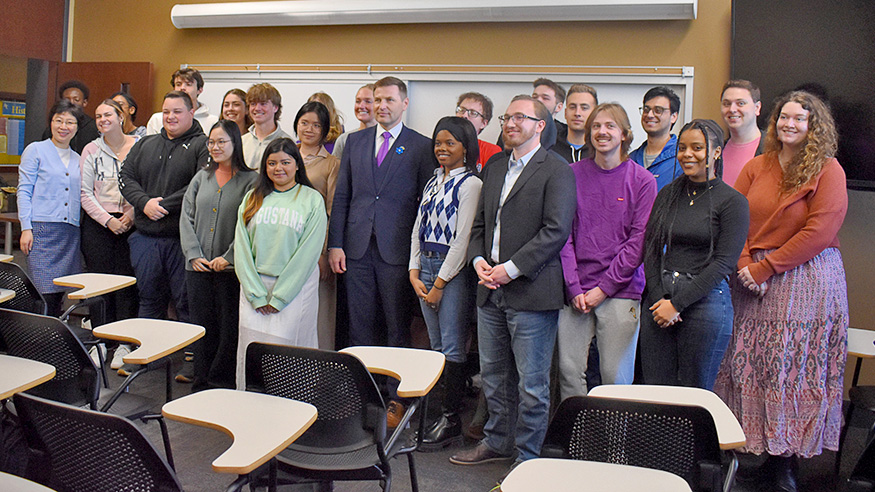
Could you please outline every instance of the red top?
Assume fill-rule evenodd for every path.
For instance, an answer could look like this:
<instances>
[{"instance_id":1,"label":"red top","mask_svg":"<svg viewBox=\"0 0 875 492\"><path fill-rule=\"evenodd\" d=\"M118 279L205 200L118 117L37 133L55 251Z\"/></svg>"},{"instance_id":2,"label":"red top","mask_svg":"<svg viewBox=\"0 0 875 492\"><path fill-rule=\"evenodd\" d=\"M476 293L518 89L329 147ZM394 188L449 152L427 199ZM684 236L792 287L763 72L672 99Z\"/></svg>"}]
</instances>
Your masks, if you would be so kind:
<instances>
[{"instance_id":1,"label":"red top","mask_svg":"<svg viewBox=\"0 0 875 492\"><path fill-rule=\"evenodd\" d=\"M829 159L819 174L790 196L780 191L783 173L775 151L754 158L745 165L733 187L747 197L750 207L750 226L748 237L738 263L739 270L747 265L756 283L762 283L775 274L790 270L810 260L829 247L840 247L837 234L843 222L848 206L845 173L836 159ZM759 262L753 262L752 253L759 250L775 250Z\"/></svg>"},{"instance_id":2,"label":"red top","mask_svg":"<svg viewBox=\"0 0 875 492\"><path fill-rule=\"evenodd\" d=\"M502 149L497 145L478 139L479 147L479 158L477 164L477 171L482 172L483 167L489 159L493 155L502 151Z\"/></svg>"}]
</instances>

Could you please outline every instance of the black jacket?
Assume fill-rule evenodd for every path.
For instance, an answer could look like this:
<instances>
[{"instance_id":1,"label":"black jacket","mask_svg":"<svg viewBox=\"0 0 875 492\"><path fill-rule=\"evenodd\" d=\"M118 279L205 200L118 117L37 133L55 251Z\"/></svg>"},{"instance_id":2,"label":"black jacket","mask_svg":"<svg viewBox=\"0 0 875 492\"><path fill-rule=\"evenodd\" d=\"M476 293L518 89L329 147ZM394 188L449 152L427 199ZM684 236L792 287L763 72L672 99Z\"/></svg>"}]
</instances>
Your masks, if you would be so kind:
<instances>
[{"instance_id":1,"label":"black jacket","mask_svg":"<svg viewBox=\"0 0 875 492\"><path fill-rule=\"evenodd\" d=\"M209 153L206 144L207 138L197 120L193 120L192 125L183 135L173 139L169 139L164 128L160 134L144 137L131 148L121 172L121 191L123 196L135 208L135 225L138 231L144 234L154 236L178 237L180 215L184 194L195 173L206 164ZM144 213L144 208L148 200L155 197L163 197L160 205L170 213L157 221L150 220Z\"/></svg>"}]
</instances>

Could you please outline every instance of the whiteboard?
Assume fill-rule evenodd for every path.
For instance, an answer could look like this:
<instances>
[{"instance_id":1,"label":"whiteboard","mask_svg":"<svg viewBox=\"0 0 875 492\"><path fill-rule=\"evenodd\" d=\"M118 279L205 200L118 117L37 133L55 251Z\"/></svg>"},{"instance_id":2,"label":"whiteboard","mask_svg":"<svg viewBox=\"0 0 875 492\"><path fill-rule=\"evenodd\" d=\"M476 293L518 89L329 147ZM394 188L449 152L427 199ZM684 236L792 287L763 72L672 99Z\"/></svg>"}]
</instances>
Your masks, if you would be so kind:
<instances>
[{"instance_id":1,"label":"whiteboard","mask_svg":"<svg viewBox=\"0 0 875 492\"><path fill-rule=\"evenodd\" d=\"M213 114L219 114L224 93L233 88L247 90L252 84L266 82L275 86L282 95L283 113L279 124L288 134L294 135L293 120L298 110L314 92L322 91L331 95L343 117L346 130L357 128L359 124L353 113L355 93L363 84L372 83L386 75L393 75L407 82L410 104L404 116L404 124L431 138L435 124L441 117L453 114L458 95L468 91L480 92L491 98L495 107L492 121L479 137L486 141L495 142L501 132L497 116L503 114L514 95L532 93L532 81L539 77L547 77L563 86L566 90L574 83L583 83L593 86L598 92L600 102L617 102L625 108L632 124L634 149L647 138L641 126L639 109L644 93L653 86L664 85L675 91L682 101L678 121L673 129L675 133L692 117L693 67L671 67L675 73L667 73L666 67L634 67L642 73L626 73L630 67L616 67L618 73L604 73L606 67L600 67L602 73L586 73L586 67L580 67L580 73L570 73L575 67L549 67L553 70L534 71L535 67L526 67L525 72L516 67L506 72L496 71L483 72L427 70L381 71L269 70L233 69L211 70L209 65L182 65L199 69L205 80L205 86L199 100L207 105ZM555 116L564 122L564 110Z\"/></svg>"}]
</instances>

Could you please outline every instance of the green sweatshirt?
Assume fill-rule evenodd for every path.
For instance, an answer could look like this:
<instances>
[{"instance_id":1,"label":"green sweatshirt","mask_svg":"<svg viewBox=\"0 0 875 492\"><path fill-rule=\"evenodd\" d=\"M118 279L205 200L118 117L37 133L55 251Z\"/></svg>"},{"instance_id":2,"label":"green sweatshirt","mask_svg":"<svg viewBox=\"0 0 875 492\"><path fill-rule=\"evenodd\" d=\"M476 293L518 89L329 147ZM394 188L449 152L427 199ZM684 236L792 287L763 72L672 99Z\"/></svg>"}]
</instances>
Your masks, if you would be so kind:
<instances>
[{"instance_id":1,"label":"green sweatshirt","mask_svg":"<svg viewBox=\"0 0 875 492\"><path fill-rule=\"evenodd\" d=\"M247 192L239 208L234 245L235 255L235 269L245 297L257 309L268 304L280 311L296 297L316 266L323 247L326 232L327 216L322 195L310 187L297 185L288 191L280 192L275 191L266 196L261 207L248 224L244 224L243 211L253 191ZM278 277L272 291L268 291L259 275Z\"/></svg>"}]
</instances>

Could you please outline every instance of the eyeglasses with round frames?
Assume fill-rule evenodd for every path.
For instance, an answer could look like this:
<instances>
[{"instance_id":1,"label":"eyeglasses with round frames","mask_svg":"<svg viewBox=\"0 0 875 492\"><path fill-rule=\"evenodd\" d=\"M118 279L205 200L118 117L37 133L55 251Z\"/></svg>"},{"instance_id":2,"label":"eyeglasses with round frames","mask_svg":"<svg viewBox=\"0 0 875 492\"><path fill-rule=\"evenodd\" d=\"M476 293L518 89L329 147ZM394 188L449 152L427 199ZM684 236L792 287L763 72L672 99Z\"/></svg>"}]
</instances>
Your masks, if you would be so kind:
<instances>
[{"instance_id":1,"label":"eyeglasses with round frames","mask_svg":"<svg viewBox=\"0 0 875 492\"><path fill-rule=\"evenodd\" d=\"M467 113L471 117L479 117L485 119L485 116L481 113L475 110L462 107L463 106L456 106L455 113L458 117Z\"/></svg>"},{"instance_id":2,"label":"eyeglasses with round frames","mask_svg":"<svg viewBox=\"0 0 875 492\"><path fill-rule=\"evenodd\" d=\"M224 147L226 144L230 142L230 140L218 139L220 140L208 140L207 145L208 148L216 147L216 146L220 147Z\"/></svg>"}]
</instances>

